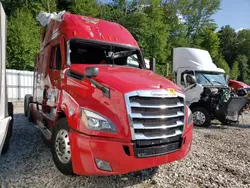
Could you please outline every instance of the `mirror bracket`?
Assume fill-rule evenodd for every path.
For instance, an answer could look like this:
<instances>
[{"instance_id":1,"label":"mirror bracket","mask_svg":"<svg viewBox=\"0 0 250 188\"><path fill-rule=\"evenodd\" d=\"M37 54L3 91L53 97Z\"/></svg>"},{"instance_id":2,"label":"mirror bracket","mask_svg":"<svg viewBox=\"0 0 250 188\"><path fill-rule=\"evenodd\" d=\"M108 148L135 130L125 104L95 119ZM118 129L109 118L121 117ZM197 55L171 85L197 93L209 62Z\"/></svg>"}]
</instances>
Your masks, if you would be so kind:
<instances>
[{"instance_id":1,"label":"mirror bracket","mask_svg":"<svg viewBox=\"0 0 250 188\"><path fill-rule=\"evenodd\" d=\"M150 63L149 61L150 65L150 70L154 72L155 72L155 66L156 62L155 58L150 58Z\"/></svg>"},{"instance_id":2,"label":"mirror bracket","mask_svg":"<svg viewBox=\"0 0 250 188\"><path fill-rule=\"evenodd\" d=\"M96 67L87 67L84 72L84 76L89 78L94 77L96 77L98 74L99 69Z\"/></svg>"}]
</instances>

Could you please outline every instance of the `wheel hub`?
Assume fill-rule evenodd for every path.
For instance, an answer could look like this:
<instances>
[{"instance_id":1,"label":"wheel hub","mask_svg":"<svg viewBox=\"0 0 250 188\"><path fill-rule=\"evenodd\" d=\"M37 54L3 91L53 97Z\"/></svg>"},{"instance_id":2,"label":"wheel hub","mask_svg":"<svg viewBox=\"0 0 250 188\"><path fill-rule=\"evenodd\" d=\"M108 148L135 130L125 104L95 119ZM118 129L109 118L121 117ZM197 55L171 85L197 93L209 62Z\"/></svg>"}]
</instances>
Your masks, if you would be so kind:
<instances>
[{"instance_id":1,"label":"wheel hub","mask_svg":"<svg viewBox=\"0 0 250 188\"><path fill-rule=\"evenodd\" d=\"M55 144L56 153L58 157L59 160L63 163L64 163L64 164L69 162L71 158L70 146L68 132L68 131L63 129L61 130L57 133Z\"/></svg>"},{"instance_id":2,"label":"wheel hub","mask_svg":"<svg viewBox=\"0 0 250 188\"><path fill-rule=\"evenodd\" d=\"M206 119L205 114L199 111L197 111L193 113L193 118L194 124L199 125L201 125L205 123Z\"/></svg>"}]
</instances>

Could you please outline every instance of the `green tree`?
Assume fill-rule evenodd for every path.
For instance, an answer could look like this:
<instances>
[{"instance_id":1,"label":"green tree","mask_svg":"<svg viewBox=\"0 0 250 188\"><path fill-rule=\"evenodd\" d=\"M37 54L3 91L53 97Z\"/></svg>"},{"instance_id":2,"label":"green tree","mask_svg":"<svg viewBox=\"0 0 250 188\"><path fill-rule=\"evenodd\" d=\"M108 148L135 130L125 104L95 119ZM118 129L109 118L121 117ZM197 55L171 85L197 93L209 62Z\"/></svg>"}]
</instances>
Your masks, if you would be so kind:
<instances>
[{"instance_id":1,"label":"green tree","mask_svg":"<svg viewBox=\"0 0 250 188\"><path fill-rule=\"evenodd\" d=\"M134 11L130 12L120 19L120 23L128 29L137 40L146 58L155 57L157 62L157 70L165 70L159 74L166 75L166 69L161 67L166 67L167 59L167 53L166 48L169 35L169 26L166 24L164 24L164 14L163 7L161 7L158 0L151 0L146 2L147 6L142 6L145 4L138 5L137 3L137 7L144 7L142 8L135 8Z\"/></svg>"},{"instance_id":2,"label":"green tree","mask_svg":"<svg viewBox=\"0 0 250 188\"><path fill-rule=\"evenodd\" d=\"M71 0L57 0L57 9L62 10L66 10L67 12L70 8L71 2Z\"/></svg>"},{"instance_id":3,"label":"green tree","mask_svg":"<svg viewBox=\"0 0 250 188\"><path fill-rule=\"evenodd\" d=\"M39 12L44 11L51 12L65 10L77 14L101 18L110 21L116 22L121 24L127 28L137 40L146 58L156 57L157 67L156 65L157 73L166 76L167 67L171 67L171 48L180 46L185 47L193 47L205 49L209 51L213 59L218 59L216 56L221 53L228 60L225 50L219 50L225 45L219 45L218 35L224 39L224 35L214 33L216 27L210 17L219 9L221 0L163 0L114 0L107 4L101 3L101 1L89 0L4 0L3 4L9 18L8 29L8 67L15 67L21 66L20 69L31 69L33 62L35 52L39 49L40 41L40 27L35 18ZM238 54L249 56L246 50L239 50L243 47L239 45L247 44L245 40L249 35L244 33L239 33L236 44L235 56L234 61ZM224 59L220 56L218 64L229 72L227 64Z\"/></svg>"},{"instance_id":4,"label":"green tree","mask_svg":"<svg viewBox=\"0 0 250 188\"><path fill-rule=\"evenodd\" d=\"M99 10L99 16L102 20L103 19L114 22L121 23L121 20L124 20L125 16L125 12L120 7L116 6L112 3L105 5L101 4L100 3L98 8Z\"/></svg>"},{"instance_id":5,"label":"green tree","mask_svg":"<svg viewBox=\"0 0 250 188\"><path fill-rule=\"evenodd\" d=\"M212 15L216 13L219 9L220 8L221 0L188 0L190 1L184 0L180 0L180 3L182 3L182 7L180 11L180 12L182 16L185 21L186 31L186 37L188 38L192 38L192 36L196 36L201 32L203 28L205 28L213 22L211 18Z\"/></svg>"},{"instance_id":6,"label":"green tree","mask_svg":"<svg viewBox=\"0 0 250 188\"><path fill-rule=\"evenodd\" d=\"M213 59L217 57L219 53L220 41L218 36L217 33L215 33L213 29L207 28L206 27L201 35L202 39L203 37L203 41L201 43L201 47L209 52L210 54Z\"/></svg>"},{"instance_id":7,"label":"green tree","mask_svg":"<svg viewBox=\"0 0 250 188\"><path fill-rule=\"evenodd\" d=\"M56 1L58 0L35 0L37 1L31 0L4 0L3 3L4 8L7 15L9 16L14 15L16 10L19 9L25 9L25 8L32 12L34 17L41 11L45 11L52 12L56 11Z\"/></svg>"},{"instance_id":8,"label":"green tree","mask_svg":"<svg viewBox=\"0 0 250 188\"><path fill-rule=\"evenodd\" d=\"M240 81L247 82L249 81L248 74L249 72L248 59L246 55L238 55L237 60L237 61L239 64L239 74L238 78Z\"/></svg>"},{"instance_id":9,"label":"green tree","mask_svg":"<svg viewBox=\"0 0 250 188\"><path fill-rule=\"evenodd\" d=\"M182 47L187 46L188 42L187 37L186 39L185 27L183 23L184 19L183 21L181 14L180 16L179 10L182 6L183 5L179 2L181 1L172 0L168 0L163 4L164 18L164 24L168 25L169 27L169 36L167 42L167 47L166 52L168 57L168 61L171 62L171 51L173 47Z\"/></svg>"},{"instance_id":10,"label":"green tree","mask_svg":"<svg viewBox=\"0 0 250 188\"><path fill-rule=\"evenodd\" d=\"M236 42L237 50L237 54L246 55L249 61L250 59L250 30L246 29L239 31L237 35L237 44ZM250 62L249 63L250 65Z\"/></svg>"},{"instance_id":11,"label":"green tree","mask_svg":"<svg viewBox=\"0 0 250 188\"><path fill-rule=\"evenodd\" d=\"M237 80L239 76L239 62L237 61L236 60L233 64L231 71L230 78L234 80Z\"/></svg>"},{"instance_id":12,"label":"green tree","mask_svg":"<svg viewBox=\"0 0 250 188\"><path fill-rule=\"evenodd\" d=\"M150 6L149 6L145 8L145 12L147 15L148 19L147 24L147 28L148 26L146 33L145 40L148 44L149 54L150 57L156 57L158 62L162 63L166 62L167 58L166 50L166 46L169 35L169 26L163 22L164 20L164 13L163 9L160 5L160 1L158 0L151 0L148 2Z\"/></svg>"},{"instance_id":13,"label":"green tree","mask_svg":"<svg viewBox=\"0 0 250 188\"><path fill-rule=\"evenodd\" d=\"M227 63L224 59L222 55L218 55L215 59L214 63L218 66L216 67L218 67L224 70L226 74L228 74L230 77L230 69Z\"/></svg>"},{"instance_id":14,"label":"green tree","mask_svg":"<svg viewBox=\"0 0 250 188\"><path fill-rule=\"evenodd\" d=\"M32 14L29 10L25 9L17 9L14 14L14 15L10 17L8 22L7 43L7 68L17 69L22 70L33 70L34 64L34 59L35 55L39 49L40 41L40 28L37 23Z\"/></svg>"},{"instance_id":15,"label":"green tree","mask_svg":"<svg viewBox=\"0 0 250 188\"><path fill-rule=\"evenodd\" d=\"M237 55L236 51L237 49L236 43L237 45L237 43L235 30L228 25L226 26L221 28L219 32L218 31L218 35L220 39L220 51L231 68L232 68L234 62L235 62Z\"/></svg>"},{"instance_id":16,"label":"green tree","mask_svg":"<svg viewBox=\"0 0 250 188\"><path fill-rule=\"evenodd\" d=\"M73 13L82 15L86 16L90 16L95 17L99 15L99 12L97 4L95 0L72 0L72 1L69 6L69 11L71 11Z\"/></svg>"}]
</instances>

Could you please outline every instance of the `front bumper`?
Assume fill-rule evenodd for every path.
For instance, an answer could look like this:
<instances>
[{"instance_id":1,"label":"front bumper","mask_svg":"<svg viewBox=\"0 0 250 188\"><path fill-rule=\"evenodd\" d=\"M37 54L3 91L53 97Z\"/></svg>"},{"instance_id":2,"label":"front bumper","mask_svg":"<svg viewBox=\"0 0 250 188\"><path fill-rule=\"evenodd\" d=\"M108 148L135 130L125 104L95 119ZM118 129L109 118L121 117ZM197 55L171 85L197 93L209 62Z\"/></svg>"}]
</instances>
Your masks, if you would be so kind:
<instances>
[{"instance_id":1,"label":"front bumper","mask_svg":"<svg viewBox=\"0 0 250 188\"><path fill-rule=\"evenodd\" d=\"M190 130L184 134L183 137L185 141L182 146L179 150L172 153L160 156L151 157L145 158L136 158L134 153L133 144L131 143L125 143L117 141L111 141L107 139L87 136L79 133L72 130L70 132L70 138L71 148L72 162L73 170L75 174L92 176L103 176L119 174L125 174L130 172L149 168L161 165L175 161L184 158L189 152L191 148L192 138L192 129L188 129ZM95 162L95 158L100 159L109 163L112 169L112 172L105 171L98 169ZM128 146L130 153L129 157L126 153L123 146Z\"/></svg>"}]
</instances>

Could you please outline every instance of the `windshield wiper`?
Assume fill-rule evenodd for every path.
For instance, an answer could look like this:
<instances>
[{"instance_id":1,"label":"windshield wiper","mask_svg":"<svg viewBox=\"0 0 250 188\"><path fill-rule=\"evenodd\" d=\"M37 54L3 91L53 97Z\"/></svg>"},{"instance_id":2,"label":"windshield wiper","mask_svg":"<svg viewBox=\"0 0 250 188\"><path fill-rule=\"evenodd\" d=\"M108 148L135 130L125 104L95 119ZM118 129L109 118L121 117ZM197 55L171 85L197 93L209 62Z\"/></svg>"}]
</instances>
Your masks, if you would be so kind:
<instances>
[{"instance_id":1,"label":"windshield wiper","mask_svg":"<svg viewBox=\"0 0 250 188\"><path fill-rule=\"evenodd\" d=\"M211 82L212 87L213 85L213 84L205 75L201 74L210 84Z\"/></svg>"}]
</instances>

